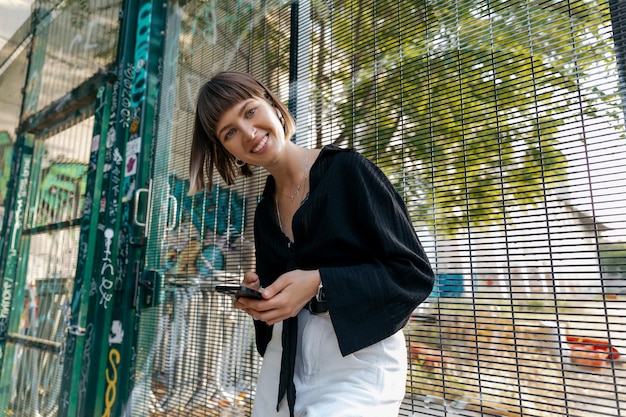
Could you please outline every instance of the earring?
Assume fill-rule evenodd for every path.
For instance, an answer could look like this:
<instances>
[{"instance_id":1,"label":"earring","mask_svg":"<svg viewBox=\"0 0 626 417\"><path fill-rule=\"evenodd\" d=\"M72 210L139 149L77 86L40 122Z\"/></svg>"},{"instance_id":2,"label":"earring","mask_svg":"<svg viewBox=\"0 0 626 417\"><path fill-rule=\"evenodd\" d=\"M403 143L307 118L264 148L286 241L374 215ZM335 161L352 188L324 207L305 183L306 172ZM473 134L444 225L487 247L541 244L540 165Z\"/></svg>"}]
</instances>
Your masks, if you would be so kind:
<instances>
[{"instance_id":1,"label":"earring","mask_svg":"<svg viewBox=\"0 0 626 417\"><path fill-rule=\"evenodd\" d=\"M235 159L235 165L240 168L241 168L246 164L245 162L238 159Z\"/></svg>"},{"instance_id":2,"label":"earring","mask_svg":"<svg viewBox=\"0 0 626 417\"><path fill-rule=\"evenodd\" d=\"M285 120L283 115L281 111L277 108L276 109L277 116L283 127L285 127Z\"/></svg>"}]
</instances>

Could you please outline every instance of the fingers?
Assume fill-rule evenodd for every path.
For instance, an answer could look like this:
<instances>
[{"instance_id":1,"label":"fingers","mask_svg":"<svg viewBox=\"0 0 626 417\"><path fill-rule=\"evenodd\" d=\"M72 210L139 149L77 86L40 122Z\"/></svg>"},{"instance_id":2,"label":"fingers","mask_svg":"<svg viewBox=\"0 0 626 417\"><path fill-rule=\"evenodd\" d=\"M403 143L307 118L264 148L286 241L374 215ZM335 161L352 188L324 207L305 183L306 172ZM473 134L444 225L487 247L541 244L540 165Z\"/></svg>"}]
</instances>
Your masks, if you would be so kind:
<instances>
[{"instance_id":1,"label":"fingers","mask_svg":"<svg viewBox=\"0 0 626 417\"><path fill-rule=\"evenodd\" d=\"M255 320L260 320L260 313L253 307L256 307L255 301L248 298L240 297L242 298L236 298L233 302L233 308L239 309L243 311L249 315ZM257 291L261 289L260 279L256 273L251 271L249 271L244 274L241 284L246 287L257 290Z\"/></svg>"},{"instance_id":2,"label":"fingers","mask_svg":"<svg viewBox=\"0 0 626 417\"><path fill-rule=\"evenodd\" d=\"M239 298L234 300L233 305L234 308L239 309L243 311L249 315L255 320L258 320L258 312L249 306L244 302L241 302L242 298Z\"/></svg>"},{"instance_id":3,"label":"fingers","mask_svg":"<svg viewBox=\"0 0 626 417\"><path fill-rule=\"evenodd\" d=\"M253 272L245 272L241 285L261 291L265 300L256 300L249 298L239 298L234 301L233 306L245 312L255 320L261 320L271 325L287 318L295 316L300 310L317 292L320 281L319 271L315 270L304 271L300 270L293 270L282 275L268 287L261 289L260 281L258 275Z\"/></svg>"},{"instance_id":4,"label":"fingers","mask_svg":"<svg viewBox=\"0 0 626 417\"><path fill-rule=\"evenodd\" d=\"M243 311L255 320L263 321L270 325L274 324L286 318L279 304L278 309L273 300L257 300L242 298L240 298L234 301L233 306Z\"/></svg>"},{"instance_id":5,"label":"fingers","mask_svg":"<svg viewBox=\"0 0 626 417\"><path fill-rule=\"evenodd\" d=\"M280 293L293 283L295 274L294 275L293 271L282 275L274 282L269 286L263 289L262 293L265 299L269 299L276 295Z\"/></svg>"},{"instance_id":6,"label":"fingers","mask_svg":"<svg viewBox=\"0 0 626 417\"><path fill-rule=\"evenodd\" d=\"M233 302L233 307L242 310L250 316L255 320L261 320L261 311L257 310L259 307L259 302L263 302L265 301L254 300L249 298L242 297L236 298Z\"/></svg>"},{"instance_id":7,"label":"fingers","mask_svg":"<svg viewBox=\"0 0 626 417\"><path fill-rule=\"evenodd\" d=\"M244 274L243 282L242 280L242 285L257 290L259 290L261 286L259 278L257 274L253 272L249 271Z\"/></svg>"}]
</instances>

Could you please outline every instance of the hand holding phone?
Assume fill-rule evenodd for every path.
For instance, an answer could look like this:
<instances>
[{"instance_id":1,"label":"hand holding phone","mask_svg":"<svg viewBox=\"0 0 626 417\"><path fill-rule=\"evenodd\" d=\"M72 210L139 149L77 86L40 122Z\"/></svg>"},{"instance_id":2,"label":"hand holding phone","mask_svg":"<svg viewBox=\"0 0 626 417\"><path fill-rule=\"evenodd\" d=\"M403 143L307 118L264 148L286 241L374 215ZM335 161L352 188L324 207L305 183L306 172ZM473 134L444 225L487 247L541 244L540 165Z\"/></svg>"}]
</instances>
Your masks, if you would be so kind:
<instances>
[{"instance_id":1,"label":"hand holding phone","mask_svg":"<svg viewBox=\"0 0 626 417\"><path fill-rule=\"evenodd\" d=\"M262 300L264 298L260 292L244 286L234 285L219 285L215 287L216 291L230 295L236 298L244 297Z\"/></svg>"}]
</instances>

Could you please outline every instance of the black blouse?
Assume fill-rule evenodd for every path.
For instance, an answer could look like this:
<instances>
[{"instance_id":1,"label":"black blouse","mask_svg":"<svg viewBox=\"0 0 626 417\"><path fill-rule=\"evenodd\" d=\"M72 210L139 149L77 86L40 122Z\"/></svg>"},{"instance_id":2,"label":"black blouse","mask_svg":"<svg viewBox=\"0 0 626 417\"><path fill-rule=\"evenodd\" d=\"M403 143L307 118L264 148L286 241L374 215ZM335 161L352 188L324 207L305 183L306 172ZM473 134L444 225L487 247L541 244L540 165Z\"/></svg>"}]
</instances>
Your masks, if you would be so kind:
<instances>
[{"instance_id":1,"label":"black blouse","mask_svg":"<svg viewBox=\"0 0 626 417\"><path fill-rule=\"evenodd\" d=\"M434 281L434 274L412 224L404 202L382 171L365 157L353 150L326 145L310 169L310 189L308 197L294 215L292 225L294 240L292 244L282 231L277 220L274 195L275 183L273 176L268 177L262 197L256 209L254 227L256 254L256 271L264 288L284 273L296 269L310 270L319 269L331 319L341 351L344 356L391 336L403 327L416 307L431 293ZM289 366L289 370L281 370L279 401L286 390L291 410L295 401L295 389L292 384L297 328L297 317L283 322L283 368ZM263 355L271 337L272 328L262 322L255 322L258 352ZM291 389L285 388L285 384L291 385Z\"/></svg>"}]
</instances>

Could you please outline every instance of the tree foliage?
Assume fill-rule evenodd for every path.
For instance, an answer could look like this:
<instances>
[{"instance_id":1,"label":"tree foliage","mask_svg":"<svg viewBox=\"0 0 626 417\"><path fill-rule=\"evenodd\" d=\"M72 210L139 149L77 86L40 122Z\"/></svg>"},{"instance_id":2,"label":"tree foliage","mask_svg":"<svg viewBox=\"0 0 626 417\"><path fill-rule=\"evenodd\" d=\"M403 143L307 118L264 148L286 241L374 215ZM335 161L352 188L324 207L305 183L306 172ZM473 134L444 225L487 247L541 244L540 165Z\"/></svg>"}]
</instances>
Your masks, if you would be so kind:
<instances>
[{"instance_id":1,"label":"tree foliage","mask_svg":"<svg viewBox=\"0 0 626 417\"><path fill-rule=\"evenodd\" d=\"M596 118L597 106L608 99L597 92L593 95L585 92L581 82L599 66L608 64L612 58L612 42L606 31L610 24L608 8L595 2L523 1L455 1L383 0L374 2L353 1L316 2L314 41L325 58L314 62L318 120L335 120L341 128L333 142L354 146L381 164L407 198L417 200L421 222L438 223L438 231L453 233L461 229L500 222L510 206L521 207L540 204L546 199L545 188L554 185L562 186L566 180L567 159L558 146L558 129L570 120L573 108L579 109L578 118Z\"/></svg>"}]
</instances>

